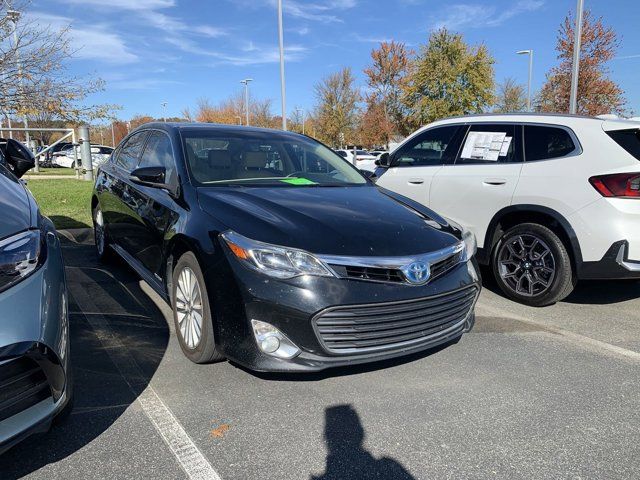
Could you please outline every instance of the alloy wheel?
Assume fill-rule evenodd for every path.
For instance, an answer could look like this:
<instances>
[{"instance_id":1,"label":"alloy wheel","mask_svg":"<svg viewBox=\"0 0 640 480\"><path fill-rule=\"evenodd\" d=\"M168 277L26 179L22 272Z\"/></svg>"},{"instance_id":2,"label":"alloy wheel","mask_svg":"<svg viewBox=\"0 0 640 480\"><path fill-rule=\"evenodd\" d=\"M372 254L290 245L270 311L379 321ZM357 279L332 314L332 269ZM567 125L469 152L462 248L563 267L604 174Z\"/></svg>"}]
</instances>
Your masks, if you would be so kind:
<instances>
[{"instance_id":1,"label":"alloy wheel","mask_svg":"<svg viewBox=\"0 0 640 480\"><path fill-rule=\"evenodd\" d=\"M556 274L556 263L553 253L547 244L537 236L530 234L521 234L510 238L502 244L497 256L498 270L500 277L507 287L517 294L530 297L541 295L551 287Z\"/></svg>"},{"instance_id":2,"label":"alloy wheel","mask_svg":"<svg viewBox=\"0 0 640 480\"><path fill-rule=\"evenodd\" d=\"M203 317L203 307L201 287L195 274L189 267L185 267L179 274L176 289L176 307L178 324L181 336L186 346L193 351L200 343L202 335Z\"/></svg>"},{"instance_id":3,"label":"alloy wheel","mask_svg":"<svg viewBox=\"0 0 640 480\"><path fill-rule=\"evenodd\" d=\"M102 213L101 209L97 206L94 216L94 232L96 248L99 256L103 256L105 249L105 235L104 222Z\"/></svg>"}]
</instances>

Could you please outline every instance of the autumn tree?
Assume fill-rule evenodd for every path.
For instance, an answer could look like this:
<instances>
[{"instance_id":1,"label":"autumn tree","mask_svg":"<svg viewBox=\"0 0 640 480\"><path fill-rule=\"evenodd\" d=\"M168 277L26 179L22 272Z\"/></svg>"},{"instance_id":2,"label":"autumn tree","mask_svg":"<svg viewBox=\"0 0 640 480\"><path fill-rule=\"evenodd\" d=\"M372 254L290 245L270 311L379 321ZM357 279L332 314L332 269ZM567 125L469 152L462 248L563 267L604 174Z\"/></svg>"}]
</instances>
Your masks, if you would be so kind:
<instances>
[{"instance_id":1,"label":"autumn tree","mask_svg":"<svg viewBox=\"0 0 640 480\"><path fill-rule=\"evenodd\" d=\"M578 114L595 115L613 113L621 114L625 113L626 102L623 91L609 76L608 62L615 57L619 44L615 31L610 27L604 25L601 17L595 19L589 10L584 11L581 38L577 98L577 110ZM574 27L575 21L569 13L559 28L556 49L560 63L551 69L546 77L546 81L537 99L538 109L545 112L560 112L564 113L569 111L574 42Z\"/></svg>"},{"instance_id":2,"label":"autumn tree","mask_svg":"<svg viewBox=\"0 0 640 480\"><path fill-rule=\"evenodd\" d=\"M356 143L367 147L382 146L387 146L389 142L396 132L395 126L389 119L388 112L385 108L384 103L377 101L373 98L369 97L367 100L367 105L366 109L362 115L358 131L358 138Z\"/></svg>"},{"instance_id":3,"label":"autumn tree","mask_svg":"<svg viewBox=\"0 0 640 480\"><path fill-rule=\"evenodd\" d=\"M350 68L345 68L340 71L329 75L315 85L315 92L317 104L315 113L316 123L316 133L317 137L330 145L339 145L343 139L348 143L353 140L355 130L357 126L359 113L358 106L361 97L358 89L355 85L355 80Z\"/></svg>"},{"instance_id":4,"label":"autumn tree","mask_svg":"<svg viewBox=\"0 0 640 480\"><path fill-rule=\"evenodd\" d=\"M0 93L0 110L6 115L26 116L46 126L59 119L74 125L80 123L108 117L116 107L111 105L94 105L86 103L87 96L104 89L104 82L98 78L80 78L67 75L66 67L67 61L73 58L75 52L71 46L68 28L57 30L42 26L28 17L27 13L28 1L11 4L3 1L0 5ZM18 41L13 41L14 30Z\"/></svg>"},{"instance_id":5,"label":"autumn tree","mask_svg":"<svg viewBox=\"0 0 640 480\"><path fill-rule=\"evenodd\" d=\"M406 122L406 108L402 101L403 90L406 86L409 69L413 52L407 49L403 43L392 42L382 42L378 48L371 51L372 64L364 70L369 90L367 101L367 115L369 125L380 124L381 119L376 117L381 111L384 117L383 128L379 133L384 138L380 144L386 144L390 136L396 133L405 136L411 132Z\"/></svg>"},{"instance_id":6,"label":"autumn tree","mask_svg":"<svg viewBox=\"0 0 640 480\"><path fill-rule=\"evenodd\" d=\"M525 88L520 84L518 84L514 78L509 77L497 86L496 101L494 109L495 113L501 113L520 112L525 111L527 103L527 98Z\"/></svg>"},{"instance_id":7,"label":"autumn tree","mask_svg":"<svg viewBox=\"0 0 640 480\"><path fill-rule=\"evenodd\" d=\"M485 45L471 46L464 42L462 35L451 33L444 28L431 33L428 44L422 48L411 69L404 92L403 101L409 112L409 120L413 129L440 118L451 116L483 112L494 103L494 75L493 66L495 62Z\"/></svg>"}]
</instances>

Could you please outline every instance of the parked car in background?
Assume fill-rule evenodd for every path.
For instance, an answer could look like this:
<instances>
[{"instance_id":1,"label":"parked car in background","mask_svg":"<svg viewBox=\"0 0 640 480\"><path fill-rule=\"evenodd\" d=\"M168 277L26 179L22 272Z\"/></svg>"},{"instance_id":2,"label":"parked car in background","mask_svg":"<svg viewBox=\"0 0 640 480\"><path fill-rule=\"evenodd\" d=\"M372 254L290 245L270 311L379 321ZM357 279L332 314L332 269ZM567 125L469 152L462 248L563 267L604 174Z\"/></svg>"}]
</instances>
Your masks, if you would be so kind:
<instances>
[{"instance_id":1,"label":"parked car in background","mask_svg":"<svg viewBox=\"0 0 640 480\"><path fill-rule=\"evenodd\" d=\"M123 140L112 157L98 172L91 203L98 257L105 260L112 251L124 258L173 308L176 333L185 356L198 364L228 358L251 369L263 371L310 371L395 357L456 341L474 325L474 305L480 289L474 256L475 242L473 235L412 200L377 188L336 154L313 139L295 133L246 127L189 124L153 123L140 127Z\"/></svg>"},{"instance_id":2,"label":"parked car in background","mask_svg":"<svg viewBox=\"0 0 640 480\"><path fill-rule=\"evenodd\" d=\"M68 142L60 142L52 147L45 155L46 157L45 162L49 164L53 164L53 157L55 153L72 147L72 143Z\"/></svg>"},{"instance_id":3,"label":"parked car in background","mask_svg":"<svg viewBox=\"0 0 640 480\"><path fill-rule=\"evenodd\" d=\"M370 154L364 150L355 150L355 156L354 154L354 150L342 149L334 151L339 155L344 158L351 163L358 169L370 172L374 172L376 168L375 161L376 157Z\"/></svg>"},{"instance_id":4,"label":"parked car in background","mask_svg":"<svg viewBox=\"0 0 640 480\"><path fill-rule=\"evenodd\" d=\"M478 261L491 266L498 285L511 298L529 305L540 306L551 304L567 297L578 279L611 279L640 278L640 123L569 115L512 114L508 115L482 115L444 119L420 129L389 155L380 158L377 185L402 194L433 209L470 229L475 234L479 244Z\"/></svg>"},{"instance_id":5,"label":"parked car in background","mask_svg":"<svg viewBox=\"0 0 640 480\"><path fill-rule=\"evenodd\" d=\"M35 201L18 177L34 166L35 162L32 153L13 139L0 145L0 257L0 454L33 433L47 430L54 418L66 413L71 409L72 385L69 352L69 329L67 292L61 248L52 222L41 214Z\"/></svg>"},{"instance_id":6,"label":"parked car in background","mask_svg":"<svg viewBox=\"0 0 640 480\"><path fill-rule=\"evenodd\" d=\"M92 143L91 148L92 163L94 169L98 167L108 160L114 149L112 147L101 145L93 145ZM74 157L74 147L72 145L67 148L53 154L53 163L59 167L73 168L75 160ZM75 147L79 166L82 166L80 148L80 146Z\"/></svg>"}]
</instances>

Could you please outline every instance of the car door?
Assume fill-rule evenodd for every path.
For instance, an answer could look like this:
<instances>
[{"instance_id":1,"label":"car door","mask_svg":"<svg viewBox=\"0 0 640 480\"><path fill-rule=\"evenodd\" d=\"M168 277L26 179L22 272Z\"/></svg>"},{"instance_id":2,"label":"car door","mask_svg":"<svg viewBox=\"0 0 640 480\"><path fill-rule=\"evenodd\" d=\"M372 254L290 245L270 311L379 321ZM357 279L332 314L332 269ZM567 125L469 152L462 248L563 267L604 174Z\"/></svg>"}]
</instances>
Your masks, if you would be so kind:
<instances>
[{"instance_id":1,"label":"car door","mask_svg":"<svg viewBox=\"0 0 640 480\"><path fill-rule=\"evenodd\" d=\"M131 254L132 248L132 241L133 229L136 225L135 218L135 212L136 208L133 185L129 178L130 173L136 168L148 134L148 131L141 131L133 134L125 140L119 148L112 162L103 170L105 174L102 181L106 184L100 187L105 191L101 196L101 205L109 236L111 241Z\"/></svg>"},{"instance_id":2,"label":"car door","mask_svg":"<svg viewBox=\"0 0 640 480\"><path fill-rule=\"evenodd\" d=\"M131 183L132 211L132 233L129 244L130 252L148 271L160 278L163 261L163 245L166 232L177 219L181 208L175 201L174 194L177 190L178 182L174 154L170 137L165 132L158 130L152 130L149 135L137 168L150 167L165 167L165 182L169 188L161 188Z\"/></svg>"},{"instance_id":3,"label":"car door","mask_svg":"<svg viewBox=\"0 0 640 480\"><path fill-rule=\"evenodd\" d=\"M438 171L446 164L454 160L461 140L460 134L464 127L460 125L446 125L428 129L414 136L396 150L390 157L390 166L387 170L377 181L377 185L399 193L423 204L429 206L431 182Z\"/></svg>"},{"instance_id":4,"label":"car door","mask_svg":"<svg viewBox=\"0 0 640 480\"><path fill-rule=\"evenodd\" d=\"M494 215L501 209L510 205L520 176L523 162L522 126L508 123L477 123L469 126L454 164L445 166L438 171L432 183L430 205L435 211L468 228L475 234L479 245L483 245L488 226Z\"/></svg>"}]
</instances>

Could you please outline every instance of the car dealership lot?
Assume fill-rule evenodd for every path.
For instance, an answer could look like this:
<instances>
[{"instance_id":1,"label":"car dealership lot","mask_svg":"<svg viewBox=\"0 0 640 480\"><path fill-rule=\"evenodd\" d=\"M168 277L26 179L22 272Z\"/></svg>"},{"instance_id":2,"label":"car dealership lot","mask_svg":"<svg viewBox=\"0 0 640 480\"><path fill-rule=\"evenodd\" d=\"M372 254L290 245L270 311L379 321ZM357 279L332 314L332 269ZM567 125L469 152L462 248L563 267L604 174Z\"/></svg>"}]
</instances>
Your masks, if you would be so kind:
<instances>
[{"instance_id":1,"label":"car dealership lot","mask_svg":"<svg viewBox=\"0 0 640 480\"><path fill-rule=\"evenodd\" d=\"M566 301L545 309L531 309L507 300L486 288L478 304L476 329L450 348L395 361L307 376L257 375L229 364L195 365L184 358L175 337L169 308L121 262L105 268L96 263L91 238L77 231L74 241L65 240L64 249L71 298L72 352L76 375L76 406L71 418L48 434L31 438L0 458L0 478L189 478L243 479L263 478L634 478L640 470L640 409L638 371L640 362L640 284L612 282L581 285Z\"/></svg>"}]
</instances>

